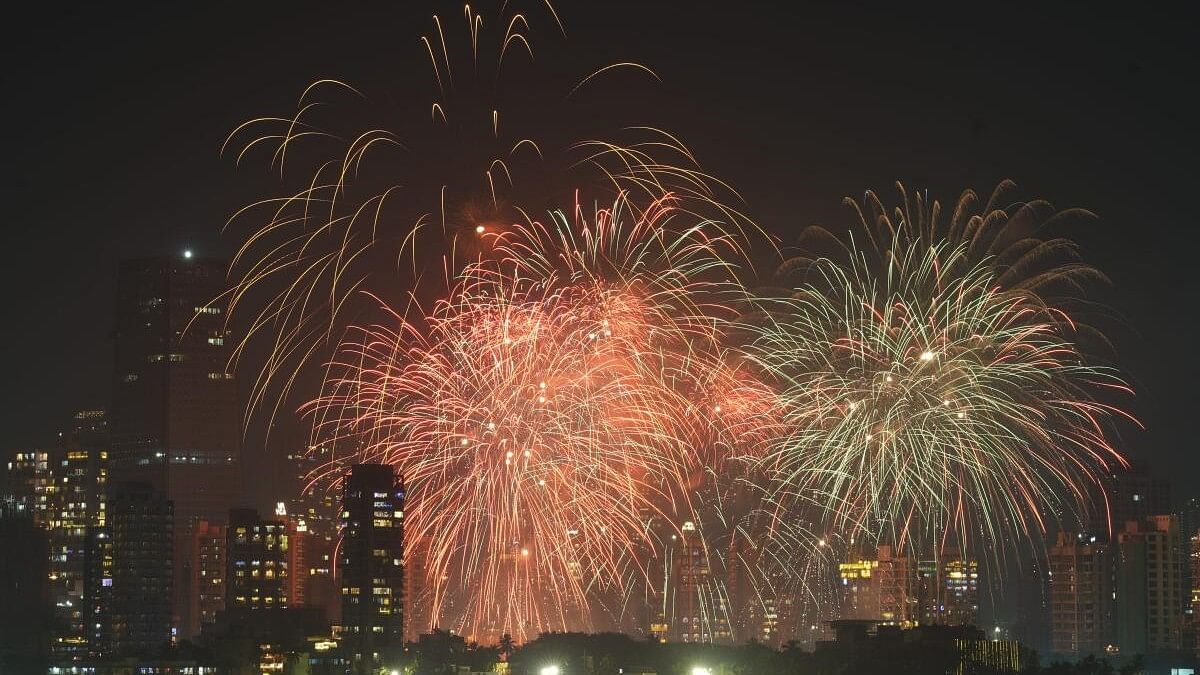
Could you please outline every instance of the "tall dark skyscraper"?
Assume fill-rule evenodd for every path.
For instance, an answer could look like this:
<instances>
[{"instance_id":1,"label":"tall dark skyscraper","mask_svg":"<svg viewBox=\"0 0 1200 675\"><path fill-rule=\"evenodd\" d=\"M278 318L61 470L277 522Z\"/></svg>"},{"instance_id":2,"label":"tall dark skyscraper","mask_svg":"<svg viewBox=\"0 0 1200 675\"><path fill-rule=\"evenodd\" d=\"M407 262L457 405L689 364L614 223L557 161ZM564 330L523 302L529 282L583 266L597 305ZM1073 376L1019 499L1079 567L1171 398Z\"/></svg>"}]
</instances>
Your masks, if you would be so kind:
<instances>
[{"instance_id":1,"label":"tall dark skyscraper","mask_svg":"<svg viewBox=\"0 0 1200 675\"><path fill-rule=\"evenodd\" d=\"M174 560L187 561L195 559L193 530L201 520L222 525L240 496L239 444L240 414L235 383L228 369L232 347L227 328L223 295L227 287L223 261L197 258L187 253L181 256L145 258L125 262L120 267L117 290L115 357L111 427L112 443L111 470L113 481L148 481L174 505ZM177 565L172 585L176 596L171 599L174 626L179 627L197 599L182 596L193 585L187 583L188 565Z\"/></svg>"},{"instance_id":2,"label":"tall dark skyscraper","mask_svg":"<svg viewBox=\"0 0 1200 675\"><path fill-rule=\"evenodd\" d=\"M0 672L46 672L46 659L50 648L51 603L48 560L48 544L46 532L36 524L31 511L15 499L7 498L0 501L0 609Z\"/></svg>"},{"instance_id":3,"label":"tall dark skyscraper","mask_svg":"<svg viewBox=\"0 0 1200 675\"><path fill-rule=\"evenodd\" d=\"M354 466L345 480L343 498L343 537L341 553L342 621L341 636L347 658L351 660L354 673L376 672L379 666L397 657L403 648L404 537L403 528L405 492L402 481L394 467L387 465L362 464Z\"/></svg>"},{"instance_id":4,"label":"tall dark skyscraper","mask_svg":"<svg viewBox=\"0 0 1200 675\"><path fill-rule=\"evenodd\" d=\"M148 482L125 482L114 486L110 506L110 516L112 544L112 608L109 616L112 624L111 633L114 649L117 653L146 654L160 649L171 640L173 621L171 610L173 583L173 511L171 503Z\"/></svg>"}]
</instances>

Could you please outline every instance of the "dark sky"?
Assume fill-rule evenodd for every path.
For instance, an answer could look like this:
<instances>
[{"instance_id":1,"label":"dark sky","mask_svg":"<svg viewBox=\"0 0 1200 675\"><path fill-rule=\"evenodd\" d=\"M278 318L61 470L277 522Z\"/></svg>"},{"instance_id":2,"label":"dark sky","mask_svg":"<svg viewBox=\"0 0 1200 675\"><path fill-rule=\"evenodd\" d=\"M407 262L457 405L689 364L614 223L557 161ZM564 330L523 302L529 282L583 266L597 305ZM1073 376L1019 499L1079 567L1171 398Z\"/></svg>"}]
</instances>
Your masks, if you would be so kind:
<instances>
[{"instance_id":1,"label":"dark sky","mask_svg":"<svg viewBox=\"0 0 1200 675\"><path fill-rule=\"evenodd\" d=\"M600 64L624 59L649 64L665 81L651 99L631 93L611 100L634 117L680 132L707 168L742 190L754 219L786 241L807 223L848 224L840 199L872 188L889 194L896 179L952 202L964 186L986 192L1001 178L1015 179L1024 195L1092 209L1101 219L1073 235L1115 285L1106 299L1130 328L1114 333L1123 366L1140 391L1134 407L1149 431L1125 437L1126 450L1175 480L1177 493L1198 493L1200 464L1191 428L1199 370L1193 354L1197 289L1192 202L1197 183L1196 85L1200 71L1191 18L1164 7L1099 8L1110 3L1044 8L986 5L976 14L903 5L867 12L832 6L784 10L771 3L594 3L560 5L571 50ZM289 111L302 87L319 77L336 77L366 89L402 96L414 62L424 69L416 39L433 13L418 2L394 2L370 11L290 4L248 11L233 4L126 9L108 2L74 9L59 5L7 21L2 41L5 132L2 287L8 290L0 347L7 360L0 448L44 443L74 408L107 404L116 263L124 257L192 248L219 253L230 245L217 231L233 210L259 193L261 173L237 171L217 153L226 132L249 116Z\"/></svg>"}]
</instances>

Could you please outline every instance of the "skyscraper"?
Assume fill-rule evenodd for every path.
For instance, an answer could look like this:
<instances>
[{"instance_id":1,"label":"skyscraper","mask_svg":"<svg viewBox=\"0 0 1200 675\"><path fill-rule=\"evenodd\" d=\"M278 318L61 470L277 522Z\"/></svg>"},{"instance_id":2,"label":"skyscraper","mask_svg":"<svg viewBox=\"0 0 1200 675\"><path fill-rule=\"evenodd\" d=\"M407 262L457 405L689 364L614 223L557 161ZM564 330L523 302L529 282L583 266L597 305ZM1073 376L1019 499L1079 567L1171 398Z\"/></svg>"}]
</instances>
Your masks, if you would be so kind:
<instances>
[{"instance_id":1,"label":"skyscraper","mask_svg":"<svg viewBox=\"0 0 1200 675\"><path fill-rule=\"evenodd\" d=\"M1123 653L1138 653L1179 649L1182 644L1182 562L1180 554L1178 520L1175 515L1158 515L1125 523L1125 529L1118 534L1119 554L1116 577L1117 609L1117 644Z\"/></svg>"},{"instance_id":2,"label":"skyscraper","mask_svg":"<svg viewBox=\"0 0 1200 675\"><path fill-rule=\"evenodd\" d=\"M978 561L968 556L950 551L941 553L940 559L921 560L917 563L916 594L917 613L911 618L925 625L973 625L978 621L979 598L979 568Z\"/></svg>"},{"instance_id":3,"label":"skyscraper","mask_svg":"<svg viewBox=\"0 0 1200 675\"><path fill-rule=\"evenodd\" d=\"M403 648L404 537L403 532L405 490L400 477L392 465L360 464L353 467L343 483L343 535L341 553L342 618L341 637L345 652L355 673L373 672L379 665L397 657Z\"/></svg>"},{"instance_id":4,"label":"skyscraper","mask_svg":"<svg viewBox=\"0 0 1200 675\"><path fill-rule=\"evenodd\" d=\"M879 617L883 622L908 627L914 625L920 619L917 615L916 571L911 558L894 554L892 547L884 545L879 547L877 553L878 565L875 571L879 592Z\"/></svg>"},{"instance_id":5,"label":"skyscraper","mask_svg":"<svg viewBox=\"0 0 1200 675\"><path fill-rule=\"evenodd\" d=\"M228 532L227 557L228 563L226 608L231 611L251 611L289 606L289 592L291 588L290 545L287 523L281 520L263 520L254 509L233 509L230 514Z\"/></svg>"},{"instance_id":6,"label":"skyscraper","mask_svg":"<svg viewBox=\"0 0 1200 675\"><path fill-rule=\"evenodd\" d=\"M181 624L180 632L183 637L190 638L200 634L203 626L215 622L218 614L226 605L227 571L226 565L227 549L227 526L201 520L191 529L189 545L185 547L187 557L179 563L185 567L183 576L190 587L182 596L187 603L179 610Z\"/></svg>"},{"instance_id":7,"label":"skyscraper","mask_svg":"<svg viewBox=\"0 0 1200 675\"><path fill-rule=\"evenodd\" d=\"M713 591L714 577L709 558L709 550L701 534L694 522L684 522L679 531L672 575L673 615L670 622L670 633L675 640L686 642L727 644L733 639L729 618L730 610L727 597L722 593Z\"/></svg>"},{"instance_id":8,"label":"skyscraper","mask_svg":"<svg viewBox=\"0 0 1200 675\"><path fill-rule=\"evenodd\" d=\"M48 547L46 533L37 526L29 509L14 499L8 498L0 501L0 608L0 672L46 672L46 657L50 647L51 604L48 583Z\"/></svg>"},{"instance_id":9,"label":"skyscraper","mask_svg":"<svg viewBox=\"0 0 1200 675\"><path fill-rule=\"evenodd\" d=\"M124 654L143 654L156 652L173 638L171 604L173 585L173 565L174 517L172 503L150 484L143 482L123 482L114 487L110 504L110 516L112 536L112 590L111 631L115 651Z\"/></svg>"},{"instance_id":10,"label":"skyscraper","mask_svg":"<svg viewBox=\"0 0 1200 675\"><path fill-rule=\"evenodd\" d=\"M69 430L60 433L61 447L51 454L49 470L50 486L46 524L50 543L50 579L56 618L56 632L53 649L56 659L60 661L82 658L88 651L88 635L84 610L86 545L88 528L105 526L107 518L106 494L108 457L109 453L106 414L101 410L87 410L74 413Z\"/></svg>"},{"instance_id":11,"label":"skyscraper","mask_svg":"<svg viewBox=\"0 0 1200 675\"><path fill-rule=\"evenodd\" d=\"M323 608L333 624L339 622L342 602L339 586L334 577L336 544L339 540L339 516L335 496L328 491L312 484L312 474L330 459L328 449L321 447L311 447L308 453L293 453L287 459L295 466L295 480L299 490L286 506L287 517L294 526L303 563L295 568L293 582L301 592L306 606Z\"/></svg>"},{"instance_id":12,"label":"skyscraper","mask_svg":"<svg viewBox=\"0 0 1200 675\"><path fill-rule=\"evenodd\" d=\"M174 504L175 560L188 560L192 530L200 520L221 524L240 495L238 459L240 417L234 380L228 369L232 346L225 322L223 293L227 290L224 262L183 255L130 260L120 265L116 307L115 363L113 388L111 470L114 481L147 481ZM172 585L176 596L169 599L177 625L198 599L182 597L192 586L186 577L190 570L179 564Z\"/></svg>"},{"instance_id":13,"label":"skyscraper","mask_svg":"<svg viewBox=\"0 0 1200 675\"><path fill-rule=\"evenodd\" d=\"M113 579L115 563L111 526L89 527L85 535L84 564L84 584L83 611L88 653L90 657L107 657L115 652L115 642L113 618Z\"/></svg>"},{"instance_id":14,"label":"skyscraper","mask_svg":"<svg viewBox=\"0 0 1200 675\"><path fill-rule=\"evenodd\" d=\"M840 616L841 620L880 620L880 596L879 579L876 573L879 564L877 560L866 558L856 553L846 562L838 565L841 606Z\"/></svg>"},{"instance_id":15,"label":"skyscraper","mask_svg":"<svg viewBox=\"0 0 1200 675\"><path fill-rule=\"evenodd\" d=\"M1190 569L1190 590L1188 594L1191 612L1189 616L1191 632L1192 648L1198 659L1200 659L1200 527L1190 533L1188 565Z\"/></svg>"},{"instance_id":16,"label":"skyscraper","mask_svg":"<svg viewBox=\"0 0 1200 675\"><path fill-rule=\"evenodd\" d=\"M3 495L10 504L12 511L26 511L31 513L34 523L45 528L51 513L50 502L52 490L51 463L50 453L43 450L16 451L9 456L5 466L5 479L3 489Z\"/></svg>"},{"instance_id":17,"label":"skyscraper","mask_svg":"<svg viewBox=\"0 0 1200 675\"><path fill-rule=\"evenodd\" d=\"M977 560L964 556L953 556L942 560L942 575L943 587L941 623L949 625L975 625L978 619L979 601L979 566Z\"/></svg>"},{"instance_id":18,"label":"skyscraper","mask_svg":"<svg viewBox=\"0 0 1200 675\"><path fill-rule=\"evenodd\" d=\"M1113 591L1112 587L1113 563L1110 545L1094 536L1061 532L1057 536L1055 545L1049 550L1051 614L1051 650L1057 654L1074 657L1103 653L1113 641Z\"/></svg>"}]
</instances>

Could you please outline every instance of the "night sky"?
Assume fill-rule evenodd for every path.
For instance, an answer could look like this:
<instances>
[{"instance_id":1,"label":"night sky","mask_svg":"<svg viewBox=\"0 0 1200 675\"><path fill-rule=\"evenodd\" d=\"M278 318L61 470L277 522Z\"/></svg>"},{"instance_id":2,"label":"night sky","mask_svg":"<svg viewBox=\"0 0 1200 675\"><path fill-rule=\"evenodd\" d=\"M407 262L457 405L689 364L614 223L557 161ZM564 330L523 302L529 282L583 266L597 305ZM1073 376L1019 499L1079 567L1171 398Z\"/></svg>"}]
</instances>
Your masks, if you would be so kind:
<instances>
[{"instance_id":1,"label":"night sky","mask_svg":"<svg viewBox=\"0 0 1200 675\"><path fill-rule=\"evenodd\" d=\"M807 224L844 225L852 222L840 199L872 187L893 202L896 179L951 203L965 186L986 193L1003 177L1017 180L1021 196L1092 209L1100 220L1073 233L1088 260L1112 277L1113 288L1100 298L1122 317L1125 328L1112 331L1121 364L1139 391L1133 407L1149 430L1124 436L1124 449L1173 481L1177 494L1200 494L1200 460L1191 430L1200 370L1195 350L1197 280L1193 192L1198 184L1195 86L1200 73L1192 18L1163 7L1100 8L1100 4L1031 9L986 4L975 14L898 5L891 13L827 6L784 14L771 3L626 3L559 4L569 35L537 56L587 64L635 61L651 66L665 81L650 92L639 84L604 100L629 119L678 131L708 170L739 188L754 219L787 243ZM121 258L183 250L222 254L233 244L218 231L234 209L261 194L269 181L261 164L237 170L217 153L227 131L251 116L290 112L301 89L318 77L336 77L380 97L400 97L427 65L416 37L429 25L427 3L394 2L370 11L284 5L269 9L159 7L125 11L108 2L77 9L46 7L5 23L3 81L5 126L2 288L8 289L0 347L7 360L0 448L45 445L75 408L108 405L116 266ZM461 6L447 3L441 10L459 16Z\"/></svg>"}]
</instances>

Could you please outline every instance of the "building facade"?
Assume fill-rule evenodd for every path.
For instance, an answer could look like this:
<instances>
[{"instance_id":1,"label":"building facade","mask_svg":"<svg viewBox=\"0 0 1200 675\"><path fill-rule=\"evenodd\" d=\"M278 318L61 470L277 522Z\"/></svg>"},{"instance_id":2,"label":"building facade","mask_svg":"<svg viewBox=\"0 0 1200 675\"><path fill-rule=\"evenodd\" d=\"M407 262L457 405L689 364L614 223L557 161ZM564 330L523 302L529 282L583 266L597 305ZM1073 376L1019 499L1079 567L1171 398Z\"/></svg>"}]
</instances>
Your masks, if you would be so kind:
<instances>
[{"instance_id":1,"label":"building facade","mask_svg":"<svg viewBox=\"0 0 1200 675\"><path fill-rule=\"evenodd\" d=\"M1116 634L1117 647L1124 653L1142 653L1180 649L1182 645L1183 615L1182 608L1182 563L1177 516L1172 515L1158 515L1127 523L1118 536L1118 558L1116 574L1117 629Z\"/></svg>"},{"instance_id":2,"label":"building facade","mask_svg":"<svg viewBox=\"0 0 1200 675\"><path fill-rule=\"evenodd\" d=\"M148 654L161 649L176 637L171 603L174 579L174 513L172 503L151 484L143 482L123 482L114 487L110 504L112 548L112 586L110 619L113 650L118 654Z\"/></svg>"},{"instance_id":3,"label":"building facade","mask_svg":"<svg viewBox=\"0 0 1200 675\"><path fill-rule=\"evenodd\" d=\"M258 512L252 509L235 509L230 512L227 545L227 585L226 608L232 611L249 611L288 607L291 587L291 539L286 521L260 518Z\"/></svg>"},{"instance_id":4,"label":"building facade","mask_svg":"<svg viewBox=\"0 0 1200 675\"><path fill-rule=\"evenodd\" d=\"M1102 654L1114 642L1113 561L1109 544L1091 535L1059 533L1054 546L1049 550L1051 633L1051 650L1056 654L1073 657Z\"/></svg>"},{"instance_id":5,"label":"building facade","mask_svg":"<svg viewBox=\"0 0 1200 675\"><path fill-rule=\"evenodd\" d=\"M219 612L225 608L227 585L227 526L200 519L190 530L188 546L183 547L187 557L181 563L185 568L182 575L189 587L186 593L181 594L186 603L178 610L180 617L180 633L185 636L194 636L200 634L204 625L215 622Z\"/></svg>"},{"instance_id":6,"label":"building facade","mask_svg":"<svg viewBox=\"0 0 1200 675\"><path fill-rule=\"evenodd\" d=\"M395 468L389 465L362 464L354 466L344 480L343 492L341 566L342 615L340 635L344 651L356 673L375 672L380 664L396 658L403 649L404 627L404 486Z\"/></svg>"},{"instance_id":7,"label":"building facade","mask_svg":"<svg viewBox=\"0 0 1200 675\"><path fill-rule=\"evenodd\" d=\"M233 346L225 321L226 264L222 261L183 255L137 259L121 263L117 284L115 358L111 419L111 471L115 481L146 481L173 503L176 539L172 556L181 562L192 559L193 530L200 520L221 525L240 496L239 446L241 418L235 383L228 367ZM174 596L170 600L174 625L191 638L196 628L188 618L194 614L200 599L184 595L194 588L187 577L193 571L181 563L172 582Z\"/></svg>"}]
</instances>

